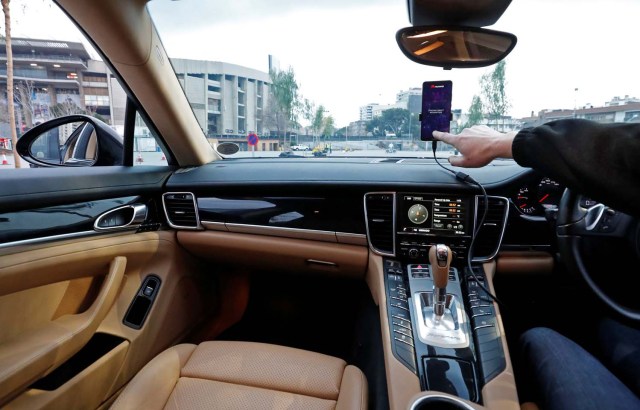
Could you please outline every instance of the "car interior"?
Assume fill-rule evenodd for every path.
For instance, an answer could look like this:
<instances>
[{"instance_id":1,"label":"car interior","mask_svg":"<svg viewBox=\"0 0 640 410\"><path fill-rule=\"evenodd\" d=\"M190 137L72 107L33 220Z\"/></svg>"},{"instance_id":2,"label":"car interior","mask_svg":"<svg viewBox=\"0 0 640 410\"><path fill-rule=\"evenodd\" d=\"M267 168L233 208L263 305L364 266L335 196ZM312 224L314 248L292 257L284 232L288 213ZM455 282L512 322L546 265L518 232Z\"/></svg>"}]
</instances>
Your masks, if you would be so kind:
<instances>
[{"instance_id":1,"label":"car interior","mask_svg":"<svg viewBox=\"0 0 640 410\"><path fill-rule=\"evenodd\" d=\"M635 325L640 311L635 294L640 241L638 220L571 191L548 176L506 159L464 171L465 179L432 156L413 158L312 155L305 144L298 154L267 158L236 158L221 145L217 150L208 142L180 85L145 0L56 0L56 4L75 22L123 85L127 95L124 139L97 120L73 115L65 123L78 123L62 156L46 162L34 152L37 138L66 121L45 123L24 134L17 151L35 167L0 172L0 407L11 409L297 408L382 409L536 409L530 377L520 358L518 339L526 329L549 326L596 352L594 322L610 315ZM494 64L518 47L514 34L481 29L496 22L507 8L519 6L507 0L409 2L396 5L408 9L410 28L398 32L397 45L415 63L457 70ZM158 138L168 165L134 165L133 134L135 116L141 117ZM451 30L452 50L417 55L414 36L437 29ZM485 47L494 34L501 47ZM479 53L461 52L463 42Z\"/></svg>"}]
</instances>

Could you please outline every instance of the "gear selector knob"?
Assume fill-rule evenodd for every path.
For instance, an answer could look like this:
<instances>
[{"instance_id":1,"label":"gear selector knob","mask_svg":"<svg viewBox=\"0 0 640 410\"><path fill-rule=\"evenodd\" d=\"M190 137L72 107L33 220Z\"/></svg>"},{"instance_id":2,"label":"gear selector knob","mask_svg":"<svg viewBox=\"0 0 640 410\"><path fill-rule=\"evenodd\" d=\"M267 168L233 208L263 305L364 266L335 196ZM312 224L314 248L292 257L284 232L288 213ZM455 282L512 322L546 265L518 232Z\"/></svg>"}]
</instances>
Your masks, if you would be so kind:
<instances>
[{"instance_id":1,"label":"gear selector knob","mask_svg":"<svg viewBox=\"0 0 640 410\"><path fill-rule=\"evenodd\" d=\"M440 318L444 315L446 304L446 287L448 282L449 270L452 258L452 253L449 247L443 244L436 244L431 247L429 251L429 260L431 267L431 272L434 285L433 293L434 311L436 318Z\"/></svg>"}]
</instances>

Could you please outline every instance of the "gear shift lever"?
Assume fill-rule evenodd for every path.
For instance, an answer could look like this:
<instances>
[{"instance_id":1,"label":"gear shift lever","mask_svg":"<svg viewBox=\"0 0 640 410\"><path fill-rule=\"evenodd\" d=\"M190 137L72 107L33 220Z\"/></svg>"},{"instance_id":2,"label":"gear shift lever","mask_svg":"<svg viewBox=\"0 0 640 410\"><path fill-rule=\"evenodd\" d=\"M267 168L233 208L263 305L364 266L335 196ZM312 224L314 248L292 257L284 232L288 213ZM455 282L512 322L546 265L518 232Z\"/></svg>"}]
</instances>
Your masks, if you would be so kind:
<instances>
[{"instance_id":1,"label":"gear shift lever","mask_svg":"<svg viewBox=\"0 0 640 410\"><path fill-rule=\"evenodd\" d=\"M444 315L446 303L446 289L448 281L449 271L452 258L452 253L449 247L443 244L432 245L429 251L429 260L431 267L431 271L434 285L433 294L434 311L435 319L438 320Z\"/></svg>"}]
</instances>

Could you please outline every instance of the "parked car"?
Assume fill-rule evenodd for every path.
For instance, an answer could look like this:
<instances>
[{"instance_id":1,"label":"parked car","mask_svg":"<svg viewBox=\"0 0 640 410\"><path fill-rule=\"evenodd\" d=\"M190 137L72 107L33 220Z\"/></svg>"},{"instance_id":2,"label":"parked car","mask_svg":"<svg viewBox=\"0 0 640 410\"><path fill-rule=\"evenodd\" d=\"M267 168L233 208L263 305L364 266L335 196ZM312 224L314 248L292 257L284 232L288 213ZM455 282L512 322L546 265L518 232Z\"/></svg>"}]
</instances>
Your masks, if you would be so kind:
<instances>
[{"instance_id":1,"label":"parked car","mask_svg":"<svg viewBox=\"0 0 640 410\"><path fill-rule=\"evenodd\" d=\"M291 151L283 151L277 156L281 157L285 157L288 158L292 157L303 158L303 156L298 154L296 154Z\"/></svg>"},{"instance_id":2,"label":"parked car","mask_svg":"<svg viewBox=\"0 0 640 410\"><path fill-rule=\"evenodd\" d=\"M309 146L301 144L299 145L297 145L291 146L291 150L294 151L306 151L310 150Z\"/></svg>"},{"instance_id":3,"label":"parked car","mask_svg":"<svg viewBox=\"0 0 640 410\"><path fill-rule=\"evenodd\" d=\"M378 133L392 128L421 147L390 156L381 148L361 150L375 138L360 122L361 136L324 131L331 155L296 154L304 144L281 153L280 129L299 131L312 122L300 111L306 97L331 109L331 117L320 109L322 126L339 130L368 113L364 104L410 106L423 80L453 79L454 108L467 111L496 66L446 70L411 63L398 49L392 36L412 18L433 16L420 10L436 1L342 2L58 0L50 7L30 4L19 12L36 14L36 22L22 17L14 22L13 33L28 33L28 27L52 27L47 40L21 39L13 45L35 50L14 54L17 82L31 74L34 88L0 107L16 107L20 121L45 112L55 92L90 111L110 112L100 122L75 115L46 121L21 136L20 155L38 163L38 168L0 169L0 407L38 409L280 408L407 409L519 409L531 377L519 358L518 337L528 329L544 325L568 334L586 348L596 348L595 320L620 316L610 304L637 311L638 221L625 215L629 236L611 231L607 221L624 215L566 188L562 182L506 159L467 170L450 166L416 135L410 111L391 125L379 124ZM600 113L580 105L609 97L611 90L639 94L637 58L631 47L636 38L640 2L614 0L587 2L468 1L448 7L443 29L411 36L421 48L410 58L441 56L443 63L477 63L478 59L449 60L436 49L455 43L431 42L435 35L459 28L456 10L484 26L513 31L520 40L505 62L504 113L486 105L475 109L492 127L523 127L563 117L587 116L609 122L633 118L638 102L610 104ZM60 19L73 19L110 71L101 74L92 49L75 59L56 37L68 31ZM140 142L162 148L162 164L135 161ZM567 236L561 229L574 222L593 222L585 236ZM256 130L256 150L244 152L247 131ZM588 274L579 275L563 262L579 260ZM557 226L558 216L579 218ZM56 155L37 155L42 144ZM468 173L482 188L462 181ZM466 174L450 175L443 166Z\"/></svg>"}]
</instances>

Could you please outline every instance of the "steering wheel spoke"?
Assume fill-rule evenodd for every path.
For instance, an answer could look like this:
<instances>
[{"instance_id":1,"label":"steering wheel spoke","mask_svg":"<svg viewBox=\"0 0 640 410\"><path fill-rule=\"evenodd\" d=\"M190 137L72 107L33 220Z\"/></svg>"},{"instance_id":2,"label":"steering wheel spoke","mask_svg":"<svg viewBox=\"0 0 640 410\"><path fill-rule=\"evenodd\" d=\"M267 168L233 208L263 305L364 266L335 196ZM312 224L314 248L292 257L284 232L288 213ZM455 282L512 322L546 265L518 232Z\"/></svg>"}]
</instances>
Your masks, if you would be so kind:
<instances>
[{"instance_id":1,"label":"steering wheel spoke","mask_svg":"<svg viewBox=\"0 0 640 410\"><path fill-rule=\"evenodd\" d=\"M589 266L588 260L583 253L581 243L592 240L603 239L615 239L622 243L629 243L630 247L624 246L619 248L622 252L622 248L635 253L636 259L640 258L640 221L636 218L610 208L603 204L594 204L581 195L566 189L562 197L559 207L556 230L558 238L559 249L563 259L567 264L569 268L577 272L601 301L614 311L628 319L640 321L640 309L627 306L611 293L599 284L593 275L593 267ZM632 260L634 255L628 255Z\"/></svg>"},{"instance_id":2,"label":"steering wheel spoke","mask_svg":"<svg viewBox=\"0 0 640 410\"><path fill-rule=\"evenodd\" d=\"M633 239L633 228L636 223L636 219L628 215L613 209L603 204L597 204L587 208L577 209L574 215L582 215L577 220L571 221L563 221L557 227L559 235L601 237L614 238Z\"/></svg>"}]
</instances>

